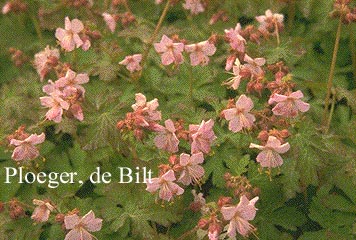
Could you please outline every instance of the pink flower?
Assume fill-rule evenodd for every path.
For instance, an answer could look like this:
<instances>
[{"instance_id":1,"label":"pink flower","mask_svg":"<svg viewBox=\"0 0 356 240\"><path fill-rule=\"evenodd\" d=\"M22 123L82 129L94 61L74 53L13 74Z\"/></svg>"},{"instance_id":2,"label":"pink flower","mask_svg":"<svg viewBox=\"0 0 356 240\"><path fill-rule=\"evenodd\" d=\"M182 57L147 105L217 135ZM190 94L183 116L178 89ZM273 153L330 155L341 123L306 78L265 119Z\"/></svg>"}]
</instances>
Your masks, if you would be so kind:
<instances>
[{"instance_id":1,"label":"pink flower","mask_svg":"<svg viewBox=\"0 0 356 240\"><path fill-rule=\"evenodd\" d=\"M120 62L118 63L123 65L127 66L126 67L131 73L135 71L139 71L143 68L140 65L140 63L142 59L142 54L135 54L133 55L124 57L126 58Z\"/></svg>"},{"instance_id":2,"label":"pink flower","mask_svg":"<svg viewBox=\"0 0 356 240\"><path fill-rule=\"evenodd\" d=\"M17 147L14 150L12 155L12 159L16 161L22 161L31 160L36 158L39 156L39 152L35 145L42 143L45 139L45 135L46 134L42 133L39 135L35 134L31 134L30 136L23 140L19 140L13 139L10 141L10 145L13 145Z\"/></svg>"},{"instance_id":3,"label":"pink flower","mask_svg":"<svg viewBox=\"0 0 356 240\"><path fill-rule=\"evenodd\" d=\"M176 178L173 170L170 170L164 174L160 177L151 179L152 180L147 183L147 187L146 190L152 193L157 191L158 189L159 191L159 197L164 200L169 201L171 201L175 195L179 195L183 194L184 190L184 189L180 187L180 186L173 182L174 180L175 182Z\"/></svg>"},{"instance_id":4,"label":"pink flower","mask_svg":"<svg viewBox=\"0 0 356 240\"><path fill-rule=\"evenodd\" d=\"M156 43L155 42L154 47L157 52L161 54L161 60L163 65L168 65L172 63L179 64L183 63L184 59L183 58L182 52L184 51L184 44L182 43L172 43L174 42L170 38L165 35L163 35L161 40L160 43Z\"/></svg>"},{"instance_id":5,"label":"pink flower","mask_svg":"<svg viewBox=\"0 0 356 240\"><path fill-rule=\"evenodd\" d=\"M57 90L57 91L52 92L50 96L40 97L41 105L42 105L51 109L46 113L46 119L51 120L52 120L57 123L61 122L62 118L63 110L68 110L70 106L69 103L62 99L61 93Z\"/></svg>"},{"instance_id":6,"label":"pink flower","mask_svg":"<svg viewBox=\"0 0 356 240\"><path fill-rule=\"evenodd\" d=\"M246 40L240 35L241 30L241 26L238 22L234 30L233 28L227 30L226 28L225 31L225 36L228 40L230 44L231 48L239 52L244 53L245 51Z\"/></svg>"},{"instance_id":7,"label":"pink flower","mask_svg":"<svg viewBox=\"0 0 356 240\"><path fill-rule=\"evenodd\" d=\"M250 71L252 75L259 75L263 74L263 71L261 67L262 66L266 63L266 59L264 58L257 58L253 59L249 56L246 54L245 53L244 60L244 61L248 63L244 65Z\"/></svg>"},{"instance_id":8,"label":"pink flower","mask_svg":"<svg viewBox=\"0 0 356 240\"><path fill-rule=\"evenodd\" d=\"M256 144L251 143L249 148L256 148L262 151L258 154L256 159L261 165L261 167L274 168L282 165L283 164L283 160L280 154L282 154L286 152L290 149L290 146L288 142L283 144L281 144L280 140L273 136L269 136L267 142L265 146L261 146Z\"/></svg>"},{"instance_id":9,"label":"pink flower","mask_svg":"<svg viewBox=\"0 0 356 240\"><path fill-rule=\"evenodd\" d=\"M114 16L108 13L104 12L102 15L106 24L112 33L115 31L116 27L117 24L115 19Z\"/></svg>"},{"instance_id":10,"label":"pink flower","mask_svg":"<svg viewBox=\"0 0 356 240\"><path fill-rule=\"evenodd\" d=\"M191 14L195 15L205 11L203 4L202 5L201 0L185 0L185 3L183 5L184 8L191 11Z\"/></svg>"},{"instance_id":11,"label":"pink flower","mask_svg":"<svg viewBox=\"0 0 356 240\"><path fill-rule=\"evenodd\" d=\"M276 27L273 25L278 24L280 25L283 24L284 16L281 14L276 14L278 13L273 14L271 10L269 10L269 9L265 11L265 15L257 16L256 19L260 24L259 30L262 31L267 31L270 29Z\"/></svg>"},{"instance_id":12,"label":"pink flower","mask_svg":"<svg viewBox=\"0 0 356 240\"><path fill-rule=\"evenodd\" d=\"M203 163L204 162L204 158L203 153L199 152L200 153L193 154L191 157L189 154L183 153L180 156L180 164L183 168L183 169L179 178L178 181L185 185L188 185L192 183L198 183L204 174L205 172L203 167L199 165Z\"/></svg>"},{"instance_id":13,"label":"pink flower","mask_svg":"<svg viewBox=\"0 0 356 240\"><path fill-rule=\"evenodd\" d=\"M210 232L209 230L208 235L209 240L218 240L219 239L219 235L218 231Z\"/></svg>"},{"instance_id":14,"label":"pink flower","mask_svg":"<svg viewBox=\"0 0 356 240\"><path fill-rule=\"evenodd\" d=\"M161 129L160 129L158 134L155 138L154 141L157 148L166 150L167 151L173 153L177 152L178 150L179 141L175 133L176 131L173 121L169 119L165 121L165 128Z\"/></svg>"},{"instance_id":15,"label":"pink flower","mask_svg":"<svg viewBox=\"0 0 356 240\"><path fill-rule=\"evenodd\" d=\"M65 19L65 29L61 28L57 28L56 31L55 35L56 37L59 41L62 48L69 52L75 50L73 49L81 47L84 43L78 34L84 30L84 26L82 22L81 21L77 19L73 19L71 22L67 16Z\"/></svg>"},{"instance_id":16,"label":"pink flower","mask_svg":"<svg viewBox=\"0 0 356 240\"><path fill-rule=\"evenodd\" d=\"M31 219L32 219L37 222L44 222L48 221L49 217L51 212L54 211L55 207L51 205L51 203L47 201L37 200L38 199L33 199L33 204L37 206L34 211L31 217Z\"/></svg>"},{"instance_id":17,"label":"pink flower","mask_svg":"<svg viewBox=\"0 0 356 240\"><path fill-rule=\"evenodd\" d=\"M211 145L212 143L216 138L212 128L213 128L214 122L211 118L210 120L206 122L203 120L200 125L189 125L189 129L191 140L191 152L194 153L202 152L205 153L209 153L211 149Z\"/></svg>"},{"instance_id":18,"label":"pink flower","mask_svg":"<svg viewBox=\"0 0 356 240\"><path fill-rule=\"evenodd\" d=\"M225 70L228 71L232 68L235 61L237 59L235 55L230 55L226 60Z\"/></svg>"},{"instance_id":19,"label":"pink flower","mask_svg":"<svg viewBox=\"0 0 356 240\"><path fill-rule=\"evenodd\" d=\"M304 97L303 93L299 90L297 91L292 93L287 96L286 95L276 94L276 93L271 96L268 102L270 104L277 103L275 107L272 110L275 115L289 117L295 117L298 115L298 111L302 112L306 112L309 110L310 106L309 104L304 102L300 99Z\"/></svg>"},{"instance_id":20,"label":"pink flower","mask_svg":"<svg viewBox=\"0 0 356 240\"><path fill-rule=\"evenodd\" d=\"M238 58L237 57L234 66L232 66L233 70L233 75L235 76L227 80L224 84L224 85L228 85L230 87L235 90L237 90L240 84L242 76L240 75L241 65L241 64Z\"/></svg>"},{"instance_id":21,"label":"pink flower","mask_svg":"<svg viewBox=\"0 0 356 240\"><path fill-rule=\"evenodd\" d=\"M148 102L147 101L145 96L141 93L136 93L135 96L136 103L131 106L134 111L141 110L142 110L145 117L146 121L150 122L151 121L160 121L161 119L161 112L159 111L157 111L157 109L159 105L158 101L156 98Z\"/></svg>"},{"instance_id":22,"label":"pink flower","mask_svg":"<svg viewBox=\"0 0 356 240\"><path fill-rule=\"evenodd\" d=\"M230 238L236 238L236 231L243 236L247 236L250 232L254 230L254 228L248 221L255 219L256 211L255 204L260 198L256 197L249 201L246 196L240 196L240 203L236 206L231 206L227 207L227 206L221 208L221 212L225 220L230 220L229 227L227 232Z\"/></svg>"},{"instance_id":23,"label":"pink flower","mask_svg":"<svg viewBox=\"0 0 356 240\"><path fill-rule=\"evenodd\" d=\"M56 87L61 88L72 87L76 89L84 96L85 90L81 85L86 83L89 82L89 78L87 74L86 73L82 74L78 74L70 69L69 69L64 77L59 78L55 83Z\"/></svg>"},{"instance_id":24,"label":"pink flower","mask_svg":"<svg viewBox=\"0 0 356 240\"><path fill-rule=\"evenodd\" d=\"M64 225L67 230L70 230L65 237L65 240L92 240L93 238L92 234L89 232L95 232L99 231L102 227L102 219L98 218L95 218L95 215L93 211L89 211L86 215L80 218L77 214L76 214L65 216L64 221ZM95 236L94 239L96 239Z\"/></svg>"},{"instance_id":25,"label":"pink flower","mask_svg":"<svg viewBox=\"0 0 356 240\"><path fill-rule=\"evenodd\" d=\"M59 50L55 48L53 49L49 49L51 48L47 45L45 49L42 51L34 55L34 65L38 74L40 75L40 79L42 82L46 74L50 71L51 67L51 64L53 64L53 61L57 61L59 59L60 55Z\"/></svg>"},{"instance_id":26,"label":"pink flower","mask_svg":"<svg viewBox=\"0 0 356 240\"><path fill-rule=\"evenodd\" d=\"M216 47L208 41L204 41L196 44L186 45L185 47L185 51L190 52L190 57L191 65L194 66L200 65L204 66L208 64L209 62L209 57L207 56L212 56L215 52L216 51Z\"/></svg>"},{"instance_id":27,"label":"pink flower","mask_svg":"<svg viewBox=\"0 0 356 240\"><path fill-rule=\"evenodd\" d=\"M243 94L239 98L236 103L236 107L234 108L230 108L223 111L224 116L227 121L229 121L229 129L233 132L238 132L242 130L244 128L250 129L252 127L254 120L255 122L255 117L251 114L249 113L253 107L254 105L252 100Z\"/></svg>"},{"instance_id":28,"label":"pink flower","mask_svg":"<svg viewBox=\"0 0 356 240\"><path fill-rule=\"evenodd\" d=\"M8 2L3 6L2 10L2 14L6 14L9 13L12 9L12 4L10 1Z\"/></svg>"}]
</instances>

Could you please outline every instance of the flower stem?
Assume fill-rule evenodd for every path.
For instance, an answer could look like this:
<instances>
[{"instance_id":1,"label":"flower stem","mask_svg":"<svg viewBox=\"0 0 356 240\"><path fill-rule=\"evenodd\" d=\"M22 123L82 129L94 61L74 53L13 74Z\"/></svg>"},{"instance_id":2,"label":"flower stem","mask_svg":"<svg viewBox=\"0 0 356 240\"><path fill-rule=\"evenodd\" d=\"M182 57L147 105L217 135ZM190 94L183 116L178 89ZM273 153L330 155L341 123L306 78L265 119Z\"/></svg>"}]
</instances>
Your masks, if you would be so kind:
<instances>
[{"instance_id":1,"label":"flower stem","mask_svg":"<svg viewBox=\"0 0 356 240\"><path fill-rule=\"evenodd\" d=\"M35 16L31 14L30 17L35 28L36 33L40 41L43 41L43 37L39 23Z\"/></svg>"},{"instance_id":2,"label":"flower stem","mask_svg":"<svg viewBox=\"0 0 356 240\"><path fill-rule=\"evenodd\" d=\"M323 123L326 124L326 129L328 129L325 132L326 134L329 128L327 114L328 116L328 111L331 93L332 86L335 69L337 56L339 45L341 33L342 24L342 20L341 17L340 17L338 26L336 34L336 36L333 53L331 65L329 75L327 86L327 94L325 99L325 103L323 117Z\"/></svg>"},{"instance_id":3,"label":"flower stem","mask_svg":"<svg viewBox=\"0 0 356 240\"><path fill-rule=\"evenodd\" d=\"M290 0L288 6L288 30L291 31L292 31L294 23L295 15L295 0Z\"/></svg>"},{"instance_id":4,"label":"flower stem","mask_svg":"<svg viewBox=\"0 0 356 240\"><path fill-rule=\"evenodd\" d=\"M156 26L152 35L147 44L145 51L144 51L141 63L142 67L143 68L147 58L150 50L157 35L162 25L163 21L165 18L169 9L171 2L171 0L167 0L167 2L162 13Z\"/></svg>"},{"instance_id":5,"label":"flower stem","mask_svg":"<svg viewBox=\"0 0 356 240\"><path fill-rule=\"evenodd\" d=\"M327 134L329 130L332 118L333 113L335 108L336 98L336 94L334 91L332 99L332 103L330 112L327 124L327 128L325 129L325 133Z\"/></svg>"},{"instance_id":6,"label":"flower stem","mask_svg":"<svg viewBox=\"0 0 356 240\"><path fill-rule=\"evenodd\" d=\"M277 40L277 46L281 45L280 44L280 38L279 34L278 25L277 21L274 21L275 27L275 32Z\"/></svg>"},{"instance_id":7,"label":"flower stem","mask_svg":"<svg viewBox=\"0 0 356 240\"><path fill-rule=\"evenodd\" d=\"M349 28L350 40L349 45L351 52L352 63L353 75L354 83L356 86L356 45L355 47L356 43L354 34L351 23L349 26Z\"/></svg>"}]
</instances>

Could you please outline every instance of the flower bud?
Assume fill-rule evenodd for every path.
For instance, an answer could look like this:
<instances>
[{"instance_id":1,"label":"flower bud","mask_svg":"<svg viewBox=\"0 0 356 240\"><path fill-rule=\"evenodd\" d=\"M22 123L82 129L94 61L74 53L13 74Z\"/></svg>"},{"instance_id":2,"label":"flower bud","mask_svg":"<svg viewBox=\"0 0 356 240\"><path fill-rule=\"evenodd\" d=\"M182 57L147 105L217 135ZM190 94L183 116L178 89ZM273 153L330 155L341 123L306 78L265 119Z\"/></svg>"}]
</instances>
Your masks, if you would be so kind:
<instances>
[{"instance_id":1,"label":"flower bud","mask_svg":"<svg viewBox=\"0 0 356 240\"><path fill-rule=\"evenodd\" d=\"M199 220L197 226L199 227L197 228L203 229L207 229L208 225L210 222L210 220L203 218Z\"/></svg>"},{"instance_id":2,"label":"flower bud","mask_svg":"<svg viewBox=\"0 0 356 240\"><path fill-rule=\"evenodd\" d=\"M225 205L231 204L232 202L232 198L230 197L225 197L223 196L219 198L218 203L217 203L219 208L221 208Z\"/></svg>"}]
</instances>

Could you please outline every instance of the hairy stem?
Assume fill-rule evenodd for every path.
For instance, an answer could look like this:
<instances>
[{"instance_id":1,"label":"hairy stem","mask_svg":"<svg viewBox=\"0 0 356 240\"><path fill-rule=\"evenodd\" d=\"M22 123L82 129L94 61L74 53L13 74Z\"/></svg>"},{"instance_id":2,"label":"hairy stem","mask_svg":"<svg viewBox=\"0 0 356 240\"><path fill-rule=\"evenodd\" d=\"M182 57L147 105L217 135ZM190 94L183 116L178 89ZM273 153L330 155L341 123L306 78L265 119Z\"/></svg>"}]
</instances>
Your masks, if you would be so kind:
<instances>
[{"instance_id":1,"label":"hairy stem","mask_svg":"<svg viewBox=\"0 0 356 240\"><path fill-rule=\"evenodd\" d=\"M280 38L279 34L278 25L277 21L274 21L275 28L275 32L277 40L277 46L281 45L280 44Z\"/></svg>"},{"instance_id":2,"label":"hairy stem","mask_svg":"<svg viewBox=\"0 0 356 240\"><path fill-rule=\"evenodd\" d=\"M157 24L151 37L148 42L145 50L143 54L142 61L142 69L144 65L148 56L149 52L158 33L162 25L163 21L165 18L169 9L171 2L171 0L167 0L167 2L161 15Z\"/></svg>"},{"instance_id":3,"label":"hairy stem","mask_svg":"<svg viewBox=\"0 0 356 240\"><path fill-rule=\"evenodd\" d=\"M293 28L295 15L295 0L290 0L288 6L288 29L290 32Z\"/></svg>"},{"instance_id":4,"label":"hairy stem","mask_svg":"<svg viewBox=\"0 0 356 240\"><path fill-rule=\"evenodd\" d=\"M43 37L39 23L35 16L31 14L30 17L35 28L36 33L40 41L43 41Z\"/></svg>"},{"instance_id":5,"label":"hairy stem","mask_svg":"<svg viewBox=\"0 0 356 240\"><path fill-rule=\"evenodd\" d=\"M327 119L329 105L333 80L335 69L337 56L339 45L341 33L342 23L341 17L340 17L338 26L336 34L336 36L333 53L331 65L328 79L327 88L327 94L325 99L325 103L323 117L323 121L324 125L328 123L327 122L328 118ZM326 129L329 129L329 127L327 124Z\"/></svg>"},{"instance_id":6,"label":"hairy stem","mask_svg":"<svg viewBox=\"0 0 356 240\"><path fill-rule=\"evenodd\" d=\"M332 103L330 112L327 124L325 131L326 135L328 133L330 126L332 118L333 113L335 108L336 98L336 94L334 91L332 99Z\"/></svg>"},{"instance_id":7,"label":"hairy stem","mask_svg":"<svg viewBox=\"0 0 356 240\"><path fill-rule=\"evenodd\" d=\"M356 86L356 45L355 36L352 27L352 25L349 25L349 29L350 39L349 45L351 52L352 63L353 75L354 83Z\"/></svg>"}]
</instances>

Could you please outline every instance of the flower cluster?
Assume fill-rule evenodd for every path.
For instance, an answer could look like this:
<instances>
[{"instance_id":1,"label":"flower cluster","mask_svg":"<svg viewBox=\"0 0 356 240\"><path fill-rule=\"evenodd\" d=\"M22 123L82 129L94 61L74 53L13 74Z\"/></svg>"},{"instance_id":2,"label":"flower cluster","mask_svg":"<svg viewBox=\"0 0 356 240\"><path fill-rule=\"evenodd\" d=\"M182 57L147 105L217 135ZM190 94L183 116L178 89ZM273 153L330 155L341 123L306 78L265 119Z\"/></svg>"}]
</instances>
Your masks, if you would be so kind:
<instances>
[{"instance_id":1,"label":"flower cluster","mask_svg":"<svg viewBox=\"0 0 356 240\"><path fill-rule=\"evenodd\" d=\"M83 121L84 117L81 105L81 101L84 99L85 89L81 85L88 82L89 78L87 74L77 74L69 68L65 76L60 78L54 82L49 79L48 84L43 87L43 92L49 96L41 97L40 100L42 105L48 108L50 108L46 114L46 120L52 120L57 123L62 122L62 115L66 109L66 116L70 118L75 118L79 120L79 121Z\"/></svg>"},{"instance_id":2,"label":"flower cluster","mask_svg":"<svg viewBox=\"0 0 356 240\"><path fill-rule=\"evenodd\" d=\"M209 40L201 42L194 44L185 45L182 42L174 43L174 41L165 35L163 35L160 42L154 44L155 51L161 55L161 60L163 65L169 65L173 63L176 65L182 64L185 61L182 54L184 50L188 53L190 53L190 61L192 66L202 65L203 67L209 63L209 56L211 56L215 53L216 49L215 45L211 42Z\"/></svg>"},{"instance_id":3,"label":"flower cluster","mask_svg":"<svg viewBox=\"0 0 356 240\"><path fill-rule=\"evenodd\" d=\"M81 47L84 51L86 51L90 48L91 44L89 37L85 34L84 30L84 26L82 22L80 20L76 19L70 20L68 16L65 19L65 28L57 28L55 33L55 37L58 39L59 43L64 50L68 52L70 52L77 48Z\"/></svg>"},{"instance_id":4,"label":"flower cluster","mask_svg":"<svg viewBox=\"0 0 356 240\"><path fill-rule=\"evenodd\" d=\"M10 146L14 146L15 148L13 151L12 155L12 159L17 162L24 162L35 159L39 156L39 151L35 145L42 144L45 140L45 135L46 134L42 133L39 135L35 134L31 134L31 135L26 132L25 131L25 126L20 126L15 132L15 133L8 136L7 140Z\"/></svg>"}]
</instances>

